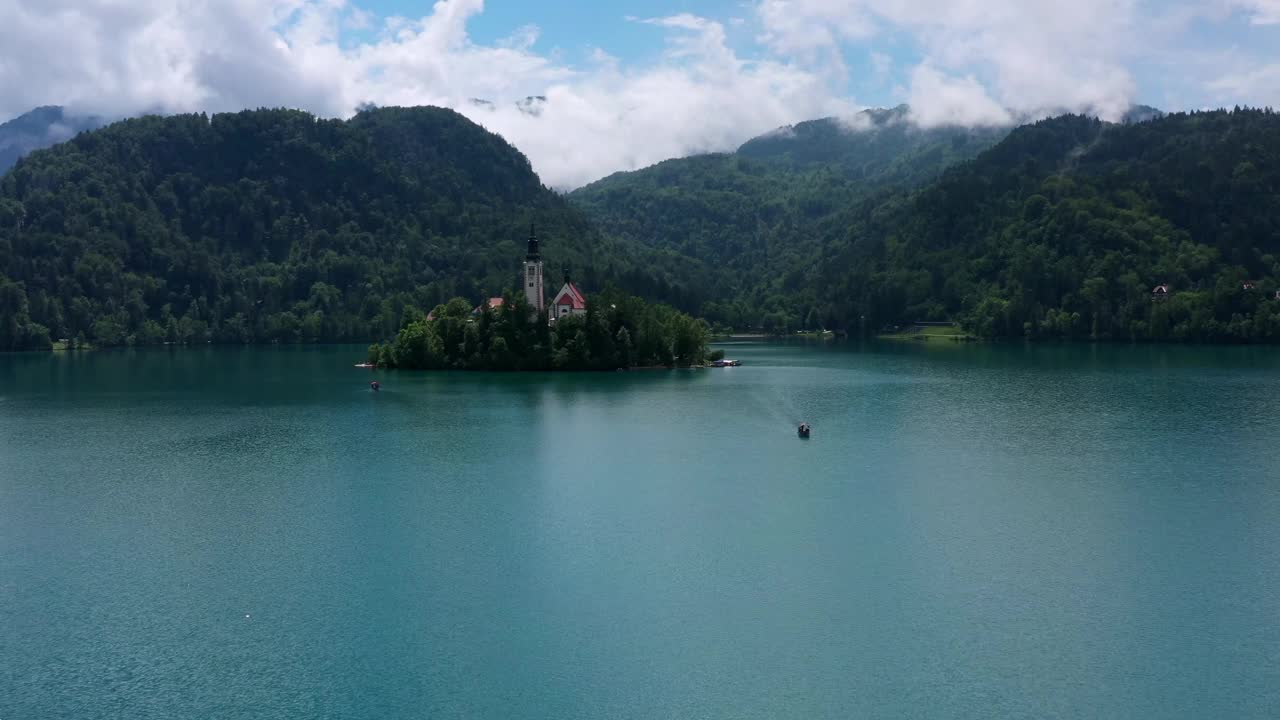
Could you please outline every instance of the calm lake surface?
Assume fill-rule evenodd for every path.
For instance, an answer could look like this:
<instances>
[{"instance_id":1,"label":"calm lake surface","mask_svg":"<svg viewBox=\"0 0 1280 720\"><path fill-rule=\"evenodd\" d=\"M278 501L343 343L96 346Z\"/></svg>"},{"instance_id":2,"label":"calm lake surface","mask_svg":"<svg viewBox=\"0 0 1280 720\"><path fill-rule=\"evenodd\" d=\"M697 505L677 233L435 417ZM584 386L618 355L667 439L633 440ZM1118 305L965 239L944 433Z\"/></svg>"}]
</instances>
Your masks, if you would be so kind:
<instances>
[{"instance_id":1,"label":"calm lake surface","mask_svg":"<svg viewBox=\"0 0 1280 720\"><path fill-rule=\"evenodd\" d=\"M352 369L360 348L209 349L0 356L0 718L811 718L904 717L1272 718L1280 716L1280 350L1252 348L946 346L823 347L751 344L727 346L744 367L721 370L580 375L374 373ZM812 441L796 439L801 419L814 425Z\"/></svg>"}]
</instances>

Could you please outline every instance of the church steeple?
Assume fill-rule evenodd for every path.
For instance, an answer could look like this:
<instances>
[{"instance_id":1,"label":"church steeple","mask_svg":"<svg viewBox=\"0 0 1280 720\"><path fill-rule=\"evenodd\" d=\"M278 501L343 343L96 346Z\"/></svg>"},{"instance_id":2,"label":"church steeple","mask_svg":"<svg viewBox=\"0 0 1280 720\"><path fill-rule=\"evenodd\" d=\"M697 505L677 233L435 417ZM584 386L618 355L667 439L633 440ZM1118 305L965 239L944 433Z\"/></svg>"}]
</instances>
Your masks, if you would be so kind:
<instances>
[{"instance_id":1,"label":"church steeple","mask_svg":"<svg viewBox=\"0 0 1280 720\"><path fill-rule=\"evenodd\" d=\"M523 283L530 311L536 317L542 317L546 307L546 302L544 294L543 267L535 226L531 223L524 269Z\"/></svg>"},{"instance_id":2,"label":"church steeple","mask_svg":"<svg viewBox=\"0 0 1280 720\"><path fill-rule=\"evenodd\" d=\"M541 261L539 243L536 234L535 225L531 222L529 239L528 240L526 261Z\"/></svg>"}]
</instances>

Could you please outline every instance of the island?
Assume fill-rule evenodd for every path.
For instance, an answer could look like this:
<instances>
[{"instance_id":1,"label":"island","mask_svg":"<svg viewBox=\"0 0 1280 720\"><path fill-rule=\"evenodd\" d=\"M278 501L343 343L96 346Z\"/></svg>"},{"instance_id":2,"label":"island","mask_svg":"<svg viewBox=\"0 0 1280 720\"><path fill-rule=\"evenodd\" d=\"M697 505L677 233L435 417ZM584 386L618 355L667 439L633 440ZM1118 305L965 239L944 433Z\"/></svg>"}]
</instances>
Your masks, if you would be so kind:
<instances>
[{"instance_id":1,"label":"island","mask_svg":"<svg viewBox=\"0 0 1280 720\"><path fill-rule=\"evenodd\" d=\"M548 304L544 290L544 265L535 228L531 228L520 278L525 292L492 297L474 307L465 298L454 298L402 328L392 342L371 345L366 362L378 367L429 370L539 371L552 370L598 371L649 367L688 367L704 364L708 358L709 327L705 323L665 305L652 304L611 287L589 299L566 275L560 290Z\"/></svg>"}]
</instances>

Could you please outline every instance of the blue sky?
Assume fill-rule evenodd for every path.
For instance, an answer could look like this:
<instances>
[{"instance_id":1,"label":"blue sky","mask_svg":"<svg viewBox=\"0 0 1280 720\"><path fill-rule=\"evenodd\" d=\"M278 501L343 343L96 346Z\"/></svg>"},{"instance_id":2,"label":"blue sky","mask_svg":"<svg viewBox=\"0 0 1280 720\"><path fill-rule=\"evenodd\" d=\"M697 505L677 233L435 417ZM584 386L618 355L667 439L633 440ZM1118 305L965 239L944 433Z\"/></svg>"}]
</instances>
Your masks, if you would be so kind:
<instances>
[{"instance_id":1,"label":"blue sky","mask_svg":"<svg viewBox=\"0 0 1280 720\"><path fill-rule=\"evenodd\" d=\"M494 43L510 35L516 28L536 24L542 31L541 43L547 49L560 48L571 56L581 56L591 48L600 47L626 60L638 61L662 52L663 35L644 25L627 21L627 17L650 18L689 13L728 21L734 17L746 17L750 9L737 0L703 0L696 2L677 0L626 0L621 2L581 0L487 0L483 13L470 23L469 30L474 40L481 43ZM369 0L358 5L382 16L420 17L431 13L434 0Z\"/></svg>"},{"instance_id":2,"label":"blue sky","mask_svg":"<svg viewBox=\"0 0 1280 720\"><path fill-rule=\"evenodd\" d=\"M486 0L483 12L467 25L472 39L477 43L496 44L520 28L534 25L540 31L536 48L571 65L584 62L597 47L631 65L649 64L661 57L667 44L664 32L634 19L671 16L685 13L716 20L726 25L728 45L749 58L756 48L760 29L754 18L756 3L742 0L664 0L609 2L586 0ZM1256 23L1252 20L1267 12L1280 19L1280 3L1275 0L1202 0L1187 7L1201 6L1202 19L1188 22L1169 53L1189 56L1234 53L1240 56L1263 59L1280 57L1280 32L1274 22ZM895 85L905 81L903 73L927 54L909 33L887 26L873 37L847 40L841 44L849 71L848 83L841 85L864 106L895 105L904 98L894 93ZM1167 60L1136 56L1127 64L1138 85L1134 101L1178 109L1210 107L1226 99L1204 91L1190 76L1171 71ZM378 16L418 17L431 13L434 0L365 0L358 5ZM894 65L887 77L876 75L872 53L889 57ZM1145 3L1149 8L1174 7L1176 3L1159 2ZM1262 100L1241 97L1234 102L1255 103ZM1107 22L1105 16L1097 18L1100 25Z\"/></svg>"},{"instance_id":3,"label":"blue sky","mask_svg":"<svg viewBox=\"0 0 1280 720\"><path fill-rule=\"evenodd\" d=\"M1068 110L1116 118L1135 102L1176 110L1237 105L1280 106L1280 0L624 0L616 2L577 0L206 0L181 4L170 0L0 1L6 20L0 27L0 120L47 103L113 117L145 111L224 111L266 106L303 108L322 116L347 117L362 103L449 106L503 136L528 156L545 181L563 189L677 156L732 149L752 136L807 119L836 116L854 130L862 107L911 104L911 120L921 126L1003 124ZM516 101L535 94L548 97L538 108L521 107Z\"/></svg>"}]
</instances>

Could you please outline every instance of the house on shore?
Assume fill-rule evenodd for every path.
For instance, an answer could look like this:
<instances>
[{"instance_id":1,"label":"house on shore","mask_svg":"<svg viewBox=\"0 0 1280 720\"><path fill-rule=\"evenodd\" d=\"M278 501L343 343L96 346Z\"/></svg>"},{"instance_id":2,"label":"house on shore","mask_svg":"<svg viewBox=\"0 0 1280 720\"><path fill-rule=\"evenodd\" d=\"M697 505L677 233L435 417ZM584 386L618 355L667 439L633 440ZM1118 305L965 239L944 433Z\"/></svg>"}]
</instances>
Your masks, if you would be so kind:
<instances>
[{"instance_id":1,"label":"house on shore","mask_svg":"<svg viewBox=\"0 0 1280 720\"><path fill-rule=\"evenodd\" d=\"M1162 302L1168 299L1170 292L1169 286L1166 284L1159 284L1152 289L1152 299L1156 302Z\"/></svg>"}]
</instances>

